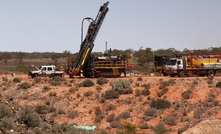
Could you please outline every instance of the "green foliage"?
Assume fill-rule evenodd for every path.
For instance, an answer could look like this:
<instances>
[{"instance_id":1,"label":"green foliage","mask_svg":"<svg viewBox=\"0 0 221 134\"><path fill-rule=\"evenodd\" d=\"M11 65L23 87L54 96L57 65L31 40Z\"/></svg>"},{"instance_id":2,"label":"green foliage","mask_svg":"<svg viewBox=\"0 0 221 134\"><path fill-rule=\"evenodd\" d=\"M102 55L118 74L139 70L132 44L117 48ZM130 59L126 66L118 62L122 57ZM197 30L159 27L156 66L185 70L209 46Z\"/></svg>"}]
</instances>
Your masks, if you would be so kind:
<instances>
[{"instance_id":1,"label":"green foliage","mask_svg":"<svg viewBox=\"0 0 221 134\"><path fill-rule=\"evenodd\" d=\"M143 123L139 125L139 128L142 129L149 129L149 125L147 123Z\"/></svg>"},{"instance_id":2,"label":"green foliage","mask_svg":"<svg viewBox=\"0 0 221 134\"><path fill-rule=\"evenodd\" d=\"M171 116L166 116L163 120L164 123L171 126L175 126L177 124L176 119L175 117Z\"/></svg>"},{"instance_id":3,"label":"green foliage","mask_svg":"<svg viewBox=\"0 0 221 134\"><path fill-rule=\"evenodd\" d=\"M120 79L115 81L112 83L112 90L114 90L118 92L120 94L131 94L133 91L132 87L130 85L129 81L127 80Z\"/></svg>"},{"instance_id":4,"label":"green foliage","mask_svg":"<svg viewBox=\"0 0 221 134\"><path fill-rule=\"evenodd\" d=\"M120 114L118 117L119 119L124 118L125 119L130 118L130 112L128 111L124 111L121 113Z\"/></svg>"},{"instance_id":5,"label":"green foliage","mask_svg":"<svg viewBox=\"0 0 221 134\"><path fill-rule=\"evenodd\" d=\"M123 130L121 133L126 134L136 134L136 126L128 122L126 122L122 124Z\"/></svg>"},{"instance_id":6,"label":"green foliage","mask_svg":"<svg viewBox=\"0 0 221 134\"><path fill-rule=\"evenodd\" d=\"M50 112L50 108L48 106L44 105L38 105L35 107L35 111L39 114L46 114Z\"/></svg>"},{"instance_id":7,"label":"green foliage","mask_svg":"<svg viewBox=\"0 0 221 134\"><path fill-rule=\"evenodd\" d=\"M148 96L149 94L150 96L150 92L149 88L150 90L150 85L148 84L146 85L145 86L143 91L142 89L142 95Z\"/></svg>"},{"instance_id":8,"label":"green foliage","mask_svg":"<svg viewBox=\"0 0 221 134\"><path fill-rule=\"evenodd\" d=\"M4 117L11 117L12 116L12 112L10 108L11 107L9 107L5 104L4 103L0 103L0 119Z\"/></svg>"},{"instance_id":9,"label":"green foliage","mask_svg":"<svg viewBox=\"0 0 221 134\"><path fill-rule=\"evenodd\" d=\"M69 118L74 119L74 118L79 116L79 112L77 110L73 110L69 112L68 115Z\"/></svg>"},{"instance_id":10,"label":"green foliage","mask_svg":"<svg viewBox=\"0 0 221 134\"><path fill-rule=\"evenodd\" d=\"M89 87L94 86L94 82L92 80L88 79L87 79L83 81L78 85L81 87Z\"/></svg>"},{"instance_id":11,"label":"green foliage","mask_svg":"<svg viewBox=\"0 0 221 134\"><path fill-rule=\"evenodd\" d=\"M187 90L182 93L182 97L185 99L189 99L191 95L192 91L191 90Z\"/></svg>"},{"instance_id":12,"label":"green foliage","mask_svg":"<svg viewBox=\"0 0 221 134\"><path fill-rule=\"evenodd\" d=\"M164 134L168 132L169 131L165 126L163 122L159 122L153 129L155 133L156 134Z\"/></svg>"},{"instance_id":13,"label":"green foliage","mask_svg":"<svg viewBox=\"0 0 221 134\"><path fill-rule=\"evenodd\" d=\"M171 105L169 101L164 99L153 99L151 102L150 106L155 108L158 109L165 109L170 107Z\"/></svg>"},{"instance_id":14,"label":"green foliage","mask_svg":"<svg viewBox=\"0 0 221 134\"><path fill-rule=\"evenodd\" d=\"M111 90L106 90L104 96L105 99L114 99L119 98L119 92L118 92L114 90L110 89Z\"/></svg>"},{"instance_id":15,"label":"green foliage","mask_svg":"<svg viewBox=\"0 0 221 134\"><path fill-rule=\"evenodd\" d=\"M27 106L24 107L24 108L20 110L19 115L19 120L20 122L25 124L26 126L34 128L35 127L36 127L40 126L41 122L41 120L39 116L33 111L31 107Z\"/></svg>"},{"instance_id":16,"label":"green foliage","mask_svg":"<svg viewBox=\"0 0 221 134\"><path fill-rule=\"evenodd\" d=\"M21 82L21 78L19 78L15 77L14 79L13 77L13 83L20 83Z\"/></svg>"},{"instance_id":17,"label":"green foliage","mask_svg":"<svg viewBox=\"0 0 221 134\"><path fill-rule=\"evenodd\" d=\"M31 87L31 85L29 83L25 82L24 82L20 84L19 88L22 89L27 89Z\"/></svg>"},{"instance_id":18,"label":"green foliage","mask_svg":"<svg viewBox=\"0 0 221 134\"><path fill-rule=\"evenodd\" d=\"M144 114L148 116L156 116L157 114L157 109L152 107L147 109L146 109Z\"/></svg>"},{"instance_id":19,"label":"green foliage","mask_svg":"<svg viewBox=\"0 0 221 134\"><path fill-rule=\"evenodd\" d=\"M49 83L54 86L62 85L61 84L61 78L59 76L55 76L53 77L49 80Z\"/></svg>"},{"instance_id":20,"label":"green foliage","mask_svg":"<svg viewBox=\"0 0 221 134\"><path fill-rule=\"evenodd\" d=\"M42 79L41 77L35 77L34 79L34 83L41 83Z\"/></svg>"},{"instance_id":21,"label":"green foliage","mask_svg":"<svg viewBox=\"0 0 221 134\"><path fill-rule=\"evenodd\" d=\"M0 128L3 129L4 128L8 130L15 129L16 124L15 123L12 117L5 117L1 119L0 124Z\"/></svg>"},{"instance_id":22,"label":"green foliage","mask_svg":"<svg viewBox=\"0 0 221 134\"><path fill-rule=\"evenodd\" d=\"M44 86L42 90L44 92L51 90L51 88L47 86Z\"/></svg>"},{"instance_id":23,"label":"green foliage","mask_svg":"<svg viewBox=\"0 0 221 134\"><path fill-rule=\"evenodd\" d=\"M86 91L85 93L84 91L84 96L86 96L87 97L92 95L94 93L91 91Z\"/></svg>"},{"instance_id":24,"label":"green foliage","mask_svg":"<svg viewBox=\"0 0 221 134\"><path fill-rule=\"evenodd\" d=\"M216 87L221 88L221 81L219 81L216 83Z\"/></svg>"},{"instance_id":25,"label":"green foliage","mask_svg":"<svg viewBox=\"0 0 221 134\"><path fill-rule=\"evenodd\" d=\"M120 128L122 126L120 120L115 120L111 122L110 125L112 128Z\"/></svg>"},{"instance_id":26,"label":"green foliage","mask_svg":"<svg viewBox=\"0 0 221 134\"><path fill-rule=\"evenodd\" d=\"M27 72L33 69L30 65L20 64L16 66L15 69L16 72L27 73L29 73Z\"/></svg>"},{"instance_id":27,"label":"green foliage","mask_svg":"<svg viewBox=\"0 0 221 134\"><path fill-rule=\"evenodd\" d=\"M184 127L178 128L177 132L178 130L178 134L180 134L187 130L189 128L186 126L185 125Z\"/></svg>"},{"instance_id":28,"label":"green foliage","mask_svg":"<svg viewBox=\"0 0 221 134\"><path fill-rule=\"evenodd\" d=\"M107 122L111 122L115 120L115 114L113 113L108 115L106 120Z\"/></svg>"},{"instance_id":29,"label":"green foliage","mask_svg":"<svg viewBox=\"0 0 221 134\"><path fill-rule=\"evenodd\" d=\"M106 78L104 77L99 77L97 80L97 84L102 85L107 83L108 82Z\"/></svg>"}]
</instances>

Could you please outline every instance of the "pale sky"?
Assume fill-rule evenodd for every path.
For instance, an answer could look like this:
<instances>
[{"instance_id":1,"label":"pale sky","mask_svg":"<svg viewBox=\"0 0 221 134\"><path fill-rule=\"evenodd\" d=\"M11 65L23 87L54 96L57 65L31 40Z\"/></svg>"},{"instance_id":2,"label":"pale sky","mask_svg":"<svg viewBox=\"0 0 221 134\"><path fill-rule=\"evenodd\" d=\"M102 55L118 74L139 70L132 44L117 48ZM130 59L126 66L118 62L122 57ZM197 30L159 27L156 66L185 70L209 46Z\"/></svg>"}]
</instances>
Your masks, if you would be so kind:
<instances>
[{"instance_id":1,"label":"pale sky","mask_svg":"<svg viewBox=\"0 0 221 134\"><path fill-rule=\"evenodd\" d=\"M108 48L124 50L129 49L139 50L141 47L146 48L152 48L152 50L174 48L181 51L185 48L193 50L194 49L205 49L211 47L221 47L221 0L109 0L109 12L108 12L95 41L94 52L104 52L105 48L105 42L108 42ZM104 0L0 0L0 51L43 52L62 52L65 50L70 51L74 53L79 51L81 38L81 22L84 17L88 17L95 18L101 5L108 1ZM89 23L86 21L83 25L86 32Z\"/></svg>"}]
</instances>

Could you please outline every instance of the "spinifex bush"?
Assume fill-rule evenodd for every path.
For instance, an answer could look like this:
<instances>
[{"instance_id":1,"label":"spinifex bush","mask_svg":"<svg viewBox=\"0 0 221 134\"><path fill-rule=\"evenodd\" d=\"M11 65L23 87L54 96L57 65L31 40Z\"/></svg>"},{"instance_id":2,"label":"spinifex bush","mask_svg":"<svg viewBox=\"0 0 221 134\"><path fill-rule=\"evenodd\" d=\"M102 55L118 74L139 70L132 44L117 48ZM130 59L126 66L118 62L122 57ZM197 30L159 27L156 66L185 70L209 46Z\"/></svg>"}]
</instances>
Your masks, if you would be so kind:
<instances>
[{"instance_id":1,"label":"spinifex bush","mask_svg":"<svg viewBox=\"0 0 221 134\"><path fill-rule=\"evenodd\" d=\"M99 77L97 80L97 84L102 85L107 83L108 82L106 78L104 77Z\"/></svg>"},{"instance_id":2,"label":"spinifex bush","mask_svg":"<svg viewBox=\"0 0 221 134\"><path fill-rule=\"evenodd\" d=\"M26 82L22 82L24 83L21 83L19 87L21 88L19 89L27 89L31 87L32 86L28 83Z\"/></svg>"},{"instance_id":3,"label":"spinifex bush","mask_svg":"<svg viewBox=\"0 0 221 134\"><path fill-rule=\"evenodd\" d=\"M158 109L164 109L169 108L171 104L170 103L168 100L162 99L154 99L153 101L152 99L150 106L155 108Z\"/></svg>"},{"instance_id":4,"label":"spinifex bush","mask_svg":"<svg viewBox=\"0 0 221 134\"><path fill-rule=\"evenodd\" d=\"M94 86L94 82L92 80L88 79L85 80L78 85L81 87L89 87Z\"/></svg>"},{"instance_id":5,"label":"spinifex bush","mask_svg":"<svg viewBox=\"0 0 221 134\"><path fill-rule=\"evenodd\" d=\"M124 80L120 79L115 81L112 83L112 90L114 90L118 92L120 94L129 94L133 93L133 90L131 86L130 87L130 82L128 80Z\"/></svg>"}]
</instances>

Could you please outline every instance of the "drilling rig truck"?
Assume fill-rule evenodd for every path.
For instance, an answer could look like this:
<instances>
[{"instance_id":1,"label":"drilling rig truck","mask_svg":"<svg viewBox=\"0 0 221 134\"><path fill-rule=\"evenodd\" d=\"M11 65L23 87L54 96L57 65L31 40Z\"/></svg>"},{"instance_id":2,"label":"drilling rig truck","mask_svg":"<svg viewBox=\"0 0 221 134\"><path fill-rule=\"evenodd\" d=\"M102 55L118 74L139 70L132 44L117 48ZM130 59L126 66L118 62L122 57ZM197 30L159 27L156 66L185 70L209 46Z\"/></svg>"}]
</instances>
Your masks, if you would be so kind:
<instances>
[{"instance_id":1,"label":"drilling rig truck","mask_svg":"<svg viewBox=\"0 0 221 134\"><path fill-rule=\"evenodd\" d=\"M221 57L218 55L206 55L202 56L187 56L172 58L169 59L166 64L163 68L163 72L172 77L176 76L182 77L186 76L191 77L195 75L204 76L212 76L216 74L217 72L221 71Z\"/></svg>"},{"instance_id":2,"label":"drilling rig truck","mask_svg":"<svg viewBox=\"0 0 221 134\"><path fill-rule=\"evenodd\" d=\"M84 77L93 77L91 78L104 76L105 77L120 77L123 72L125 77L127 69L131 67L131 63L128 57L126 56L113 56L109 55L109 56L96 57L91 55L92 50L94 46L94 42L97 35L105 17L109 9L108 6L109 2L105 2L100 8L98 13L96 17L89 25L87 33L84 39L81 43L79 52L76 59L73 61L69 60L68 63L68 67L67 71L70 77L77 76L81 76L82 73Z\"/></svg>"}]
</instances>

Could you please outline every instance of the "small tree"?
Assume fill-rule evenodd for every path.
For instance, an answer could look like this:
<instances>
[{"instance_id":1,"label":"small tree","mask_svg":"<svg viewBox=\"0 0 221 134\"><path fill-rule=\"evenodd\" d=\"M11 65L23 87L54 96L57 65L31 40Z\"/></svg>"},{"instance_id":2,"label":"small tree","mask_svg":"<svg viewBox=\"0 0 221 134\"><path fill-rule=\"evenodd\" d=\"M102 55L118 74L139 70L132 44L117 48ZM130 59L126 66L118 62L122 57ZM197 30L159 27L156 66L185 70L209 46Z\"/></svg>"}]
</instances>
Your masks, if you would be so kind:
<instances>
[{"instance_id":1,"label":"small tree","mask_svg":"<svg viewBox=\"0 0 221 134\"><path fill-rule=\"evenodd\" d=\"M59 55L57 54L53 54L51 57L51 58L54 62L54 64L57 64L59 60Z\"/></svg>"}]
</instances>

